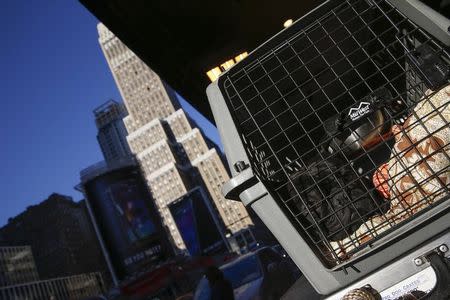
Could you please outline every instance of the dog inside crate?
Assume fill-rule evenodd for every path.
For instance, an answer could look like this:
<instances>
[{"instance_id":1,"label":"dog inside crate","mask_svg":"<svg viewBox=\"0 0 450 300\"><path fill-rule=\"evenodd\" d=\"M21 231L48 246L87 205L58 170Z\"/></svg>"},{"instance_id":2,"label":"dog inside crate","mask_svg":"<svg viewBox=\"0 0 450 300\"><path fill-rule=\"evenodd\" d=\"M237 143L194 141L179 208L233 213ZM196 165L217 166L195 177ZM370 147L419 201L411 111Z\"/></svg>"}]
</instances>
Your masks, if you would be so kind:
<instances>
[{"instance_id":1,"label":"dog inside crate","mask_svg":"<svg viewBox=\"0 0 450 300\"><path fill-rule=\"evenodd\" d=\"M241 88L238 79L234 87L244 102L245 110L235 110L242 132L243 140L256 174L295 221L305 236L318 250L327 264L334 265L344 262L357 253L360 248L422 210L449 196L450 174L450 118L449 53L383 1L377 4L367 1L346 1L342 5L293 37L275 51L245 69L245 84Z\"/></svg>"}]
</instances>

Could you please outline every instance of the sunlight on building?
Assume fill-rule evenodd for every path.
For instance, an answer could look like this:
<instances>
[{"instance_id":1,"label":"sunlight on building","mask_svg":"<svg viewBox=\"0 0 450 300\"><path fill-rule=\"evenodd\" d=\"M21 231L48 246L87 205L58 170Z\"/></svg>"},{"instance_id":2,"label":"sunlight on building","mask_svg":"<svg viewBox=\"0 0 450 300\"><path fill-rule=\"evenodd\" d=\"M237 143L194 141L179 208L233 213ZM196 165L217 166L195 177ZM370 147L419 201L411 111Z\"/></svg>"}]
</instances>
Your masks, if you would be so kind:
<instances>
[{"instance_id":1,"label":"sunlight on building","mask_svg":"<svg viewBox=\"0 0 450 300\"><path fill-rule=\"evenodd\" d=\"M215 67L215 68L208 71L207 74L207 75L211 81L212 82L216 80L220 75L222 72L220 68L219 67Z\"/></svg>"},{"instance_id":2,"label":"sunlight on building","mask_svg":"<svg viewBox=\"0 0 450 300\"><path fill-rule=\"evenodd\" d=\"M234 59L231 59L221 64L220 67L216 67L208 71L206 74L212 82L218 79L218 78L223 71L227 71L229 69L237 63L242 60L249 55L248 54L247 52L243 52L235 57Z\"/></svg>"}]
</instances>

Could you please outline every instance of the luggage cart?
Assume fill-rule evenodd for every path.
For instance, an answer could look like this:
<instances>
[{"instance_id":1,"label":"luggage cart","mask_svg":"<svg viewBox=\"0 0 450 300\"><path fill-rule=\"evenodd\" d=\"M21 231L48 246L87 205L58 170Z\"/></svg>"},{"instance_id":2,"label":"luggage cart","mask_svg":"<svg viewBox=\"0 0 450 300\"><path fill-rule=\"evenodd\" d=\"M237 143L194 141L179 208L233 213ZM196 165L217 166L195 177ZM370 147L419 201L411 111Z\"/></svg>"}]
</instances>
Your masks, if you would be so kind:
<instances>
[{"instance_id":1,"label":"luggage cart","mask_svg":"<svg viewBox=\"0 0 450 300\"><path fill-rule=\"evenodd\" d=\"M450 192L450 20L417 0L329 0L324 3L266 42L210 85L207 92L233 176L222 188L226 198L240 201L254 210L276 237L318 293L333 299L365 294L385 299L395 299L415 289L423 290L430 299L447 299L450 288Z\"/></svg>"}]
</instances>

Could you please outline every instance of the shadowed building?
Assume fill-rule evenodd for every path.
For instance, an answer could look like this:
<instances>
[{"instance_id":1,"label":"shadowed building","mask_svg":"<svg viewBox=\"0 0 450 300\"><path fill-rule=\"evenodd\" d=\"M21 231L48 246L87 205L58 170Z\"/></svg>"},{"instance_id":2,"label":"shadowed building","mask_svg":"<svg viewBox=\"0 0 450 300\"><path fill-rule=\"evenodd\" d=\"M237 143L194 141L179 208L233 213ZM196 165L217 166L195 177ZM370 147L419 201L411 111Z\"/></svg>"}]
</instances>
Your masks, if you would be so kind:
<instances>
[{"instance_id":1,"label":"shadowed building","mask_svg":"<svg viewBox=\"0 0 450 300\"><path fill-rule=\"evenodd\" d=\"M40 280L33 256L33 254L30 246L7 246L5 247L0 247L0 299L83 299L87 297L99 295L105 292L106 288L102 276L99 272L69 276Z\"/></svg>"},{"instance_id":2,"label":"shadowed building","mask_svg":"<svg viewBox=\"0 0 450 300\"><path fill-rule=\"evenodd\" d=\"M32 250L40 278L44 279L107 270L91 224L88 219L84 204L74 202L71 197L54 193L49 198L37 205L29 206L26 211L13 218L10 218L8 222L0 231L5 243L9 245L30 245Z\"/></svg>"},{"instance_id":3,"label":"shadowed building","mask_svg":"<svg viewBox=\"0 0 450 300\"><path fill-rule=\"evenodd\" d=\"M100 273L89 273L64 277L54 278L46 280L33 281L24 283L0 287L0 299L4 300L15 299L40 299L45 300L49 299L53 300L60 299L68 300L85 299L103 294L105 291L105 286L102 277Z\"/></svg>"},{"instance_id":4,"label":"shadowed building","mask_svg":"<svg viewBox=\"0 0 450 300\"><path fill-rule=\"evenodd\" d=\"M95 121L98 129L97 139L106 162L110 162L131 155L130 149L126 140L127 132L122 119L128 115L124 105L113 100L109 100L94 110Z\"/></svg>"}]
</instances>

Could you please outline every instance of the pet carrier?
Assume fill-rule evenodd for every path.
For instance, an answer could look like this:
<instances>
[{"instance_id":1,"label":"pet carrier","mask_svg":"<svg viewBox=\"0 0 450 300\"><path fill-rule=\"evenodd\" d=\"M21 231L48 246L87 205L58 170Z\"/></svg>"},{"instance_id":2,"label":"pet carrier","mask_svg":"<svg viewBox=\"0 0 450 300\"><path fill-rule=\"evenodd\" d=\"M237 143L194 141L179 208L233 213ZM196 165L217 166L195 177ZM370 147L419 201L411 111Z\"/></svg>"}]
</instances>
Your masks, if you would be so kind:
<instances>
[{"instance_id":1,"label":"pet carrier","mask_svg":"<svg viewBox=\"0 0 450 300\"><path fill-rule=\"evenodd\" d=\"M450 125L450 20L417 0L329 0L324 3L269 40L224 74L208 87L207 93L234 177L222 189L228 199L240 200L255 211L277 238L317 291L334 299L340 299L347 290L369 285L386 299L393 299L413 289L442 290L448 284L450 233Z\"/></svg>"}]
</instances>

